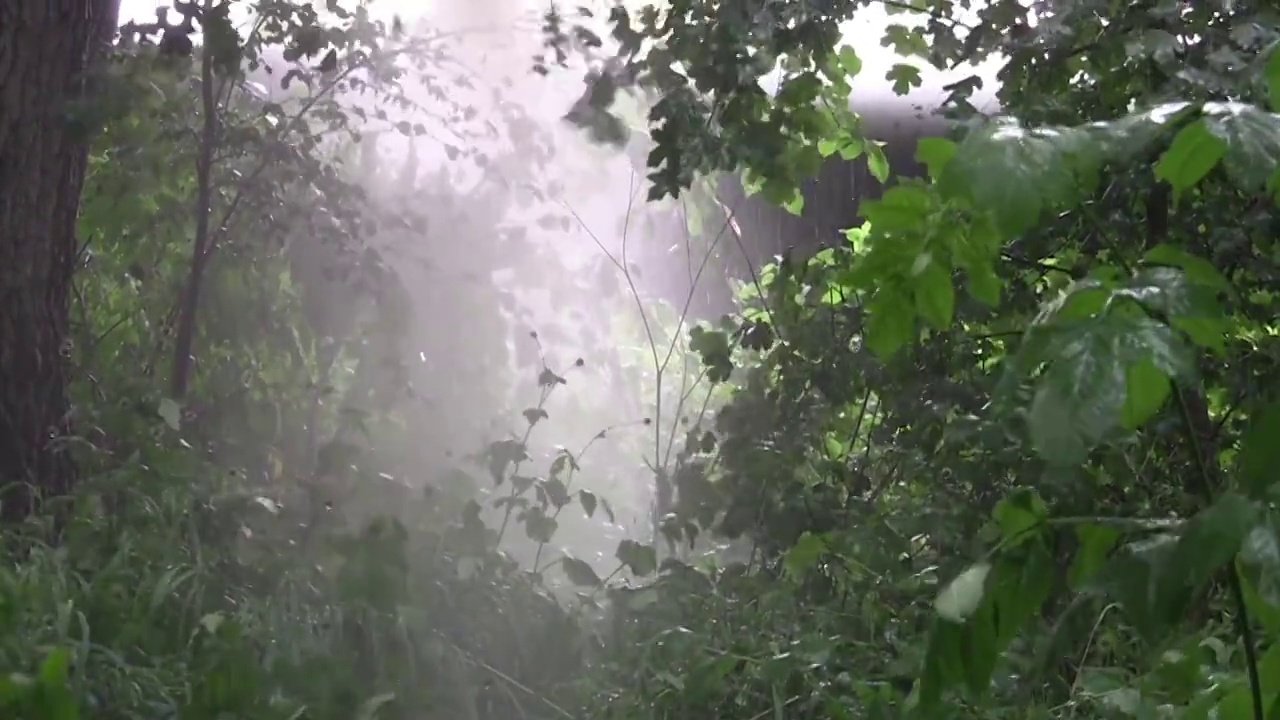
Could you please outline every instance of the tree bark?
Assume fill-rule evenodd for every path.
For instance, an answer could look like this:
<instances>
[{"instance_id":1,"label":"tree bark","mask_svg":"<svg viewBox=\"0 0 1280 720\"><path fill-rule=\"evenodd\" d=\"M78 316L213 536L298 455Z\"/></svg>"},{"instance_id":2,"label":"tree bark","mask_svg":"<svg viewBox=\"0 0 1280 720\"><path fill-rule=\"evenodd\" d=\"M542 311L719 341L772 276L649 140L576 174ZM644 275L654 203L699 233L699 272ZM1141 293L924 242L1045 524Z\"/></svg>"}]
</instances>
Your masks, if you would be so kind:
<instances>
[{"instance_id":1,"label":"tree bark","mask_svg":"<svg viewBox=\"0 0 1280 720\"><path fill-rule=\"evenodd\" d=\"M79 249L75 228L88 155L86 121L73 115L82 109L92 70L103 60L116 27L119 0L0 0L0 483L6 487L0 498L0 520L19 520L31 514L38 498L64 494L73 484L74 471L64 438L69 428L68 369L68 323L70 290Z\"/></svg>"}]
</instances>

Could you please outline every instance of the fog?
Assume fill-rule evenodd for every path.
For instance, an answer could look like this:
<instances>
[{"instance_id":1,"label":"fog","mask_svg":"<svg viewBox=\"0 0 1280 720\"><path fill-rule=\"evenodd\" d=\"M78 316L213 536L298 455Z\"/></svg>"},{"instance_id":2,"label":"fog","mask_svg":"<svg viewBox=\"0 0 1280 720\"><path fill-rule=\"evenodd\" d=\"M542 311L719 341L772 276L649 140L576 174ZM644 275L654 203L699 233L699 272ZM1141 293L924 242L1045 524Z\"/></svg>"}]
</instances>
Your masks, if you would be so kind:
<instances>
[{"instance_id":1,"label":"fog","mask_svg":"<svg viewBox=\"0 0 1280 720\"><path fill-rule=\"evenodd\" d=\"M645 222L647 183L622 151L592 142L562 118L583 89L583 67L555 70L545 77L531 72L531 60L543 44L540 28L546 0L486 0L422 3L417 0L374 0L369 7L375 18L401 18L407 33L439 38L448 61L404 83L415 107L393 109L383 127L402 119L427 128L419 138L380 131L367 185L377 204L418 213L426 228L385 229L367 240L399 277L411 312L397 361L406 364L419 401L410 414L414 441L390 476L410 488L442 484L448 473L467 472L492 485L466 458L495 440L522 437L528 425L522 411L544 409L529 439L528 475L544 474L560 447L582 457L572 490L586 489L609 502L614 518L601 511L588 518L575 504L565 509L552 545L592 563L603 577L613 568L613 548L622 537L650 541L653 468L669 463L672 446L682 441L681 416L694 418L706 406L695 363L668 349L683 335L678 311L652 299L653 282L664 277L693 275L704 253L669 223ZM998 61L948 74L925 68L922 85L904 97L895 96L884 74L900 59L879 43L885 25L911 22L872 6L843 29L865 67L852 84L855 107L937 107L948 83L977 72L988 80L974 104L991 107ZM150 21L163 0L123 0L121 21ZM508 533L508 550L529 565L538 554L520 533ZM543 363L565 380L542 403L537 381ZM491 502L508 491L504 485L483 503L489 524L501 524L503 512ZM449 88L444 98L433 92L424 75ZM354 96L345 99L357 106L370 100Z\"/></svg>"}]
</instances>

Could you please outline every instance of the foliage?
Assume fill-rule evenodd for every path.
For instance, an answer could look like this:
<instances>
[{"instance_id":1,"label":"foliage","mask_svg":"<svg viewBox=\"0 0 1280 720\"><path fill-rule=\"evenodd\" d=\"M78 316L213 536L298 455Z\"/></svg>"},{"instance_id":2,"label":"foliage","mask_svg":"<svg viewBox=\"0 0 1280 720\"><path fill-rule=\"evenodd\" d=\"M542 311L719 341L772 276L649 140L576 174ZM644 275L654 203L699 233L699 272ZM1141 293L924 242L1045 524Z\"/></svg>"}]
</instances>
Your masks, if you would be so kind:
<instances>
[{"instance_id":1,"label":"foliage","mask_svg":"<svg viewBox=\"0 0 1280 720\"><path fill-rule=\"evenodd\" d=\"M1155 3L1100 11L1101 3L995 3L964 20L950 3L888 4L924 21L890 25L883 43L939 66L954 66L1000 49L1010 58L1001 78L1005 118L971 120L959 139L925 138L916 153L930 177L900 178L880 199L860 203L867 225L810 260L783 259L745 287L742 315L690 336L710 375L733 387L732 399L687 447L695 469L678 482L674 528L752 538L751 562L709 573L700 589L670 590L680 573L669 567L625 630L643 649L618 661L616 681L628 689L601 694L615 716L686 714L857 716L915 712L959 716L1077 715L1267 717L1275 700L1270 551L1275 542L1270 479L1258 459L1275 425L1274 233L1280 174L1275 12L1250 2L1214 9ZM694 171L750 167L775 203L796 205L796 178L811 173L820 155L859 155L870 142L844 114L848 75L859 71L855 47L837 48L835 26L864 3L786 4L747 14L734 4L678 2L609 17L619 54L594 81L661 88L650 165L655 195L677 193ZM756 85L777 60L784 79L772 97ZM953 84L952 112L973 115L963 101L976 82ZM875 628L831 630L832 613ZM906 91L915 75L896 66L888 79ZM653 671L629 683L635 661ZM734 626L759 629L760 635L723 634Z\"/></svg>"},{"instance_id":2,"label":"foliage","mask_svg":"<svg viewBox=\"0 0 1280 720\"><path fill-rule=\"evenodd\" d=\"M1003 52L1002 117L978 118L965 100L976 81L952 85L957 134L919 141L927 178L898 177L880 199L860 203L866 224L810 258L783 257L740 283L738 312L712 321L649 302L625 253L601 261L639 327L609 322L607 341L570 327L508 339L526 289L553 295L584 272L509 224L514 186L537 189L537 163L551 154L515 113L457 124L462 138L525 137L529 151L498 159L450 143L455 161L505 166L519 182L463 189L459 176L390 163L372 129L420 138L411 82L438 91L449 52L335 4L330 18L288 4L262 3L260 33L243 36L205 5L206 44L180 41L192 28L161 23L117 51L103 133L96 138L80 220L92 254L81 270L73 350L82 483L61 508L4 531L11 562L0 573L0 707L18 717L473 717L1147 717L1268 719L1280 698L1280 522L1274 506L1280 407L1275 301L1280 163L1280 29L1266 4L992 2L972 13L932 1L882 4L897 14L882 40L905 57L886 77L900 92L919 84L919 61L947 68ZM861 70L856 47L838 45L838 27L869 2L738 4L682 0L609 15L612 58L599 61L573 119L611 143L626 135L608 116L618 92L636 83L657 100L648 115L652 196L674 195L714 171L743 169L767 199L802 212L798 183L828 157L864 157L882 178L893 171L848 106L849 78ZM432 233L431 220L466 242L431 245L437 307L462 308L480 343L467 347L420 309L398 248ZM583 431L585 374L596 369L630 388L618 425ZM252 65L281 46L290 70L280 84L311 83L312 93L255 93L236 61ZM596 60L605 43L586 22L568 30L550 13L551 51L567 62L569 44ZM502 405L515 424L470 455L455 448ZM354 107L321 90L346 84L375 98ZM508 389L510 369L535 380L530 403ZM634 498L639 475L655 487L652 509ZM784 80L772 96L758 82L778 64ZM506 272L511 284L456 281Z\"/></svg>"}]
</instances>

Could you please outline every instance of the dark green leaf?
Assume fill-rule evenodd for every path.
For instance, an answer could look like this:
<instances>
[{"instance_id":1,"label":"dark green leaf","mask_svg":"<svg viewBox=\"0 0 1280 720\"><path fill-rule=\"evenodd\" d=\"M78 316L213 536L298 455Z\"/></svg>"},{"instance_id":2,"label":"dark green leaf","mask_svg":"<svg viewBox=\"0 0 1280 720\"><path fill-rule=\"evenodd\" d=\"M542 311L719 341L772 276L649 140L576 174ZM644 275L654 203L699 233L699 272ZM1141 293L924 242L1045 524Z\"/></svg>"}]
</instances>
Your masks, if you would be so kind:
<instances>
[{"instance_id":1,"label":"dark green leaf","mask_svg":"<svg viewBox=\"0 0 1280 720\"><path fill-rule=\"evenodd\" d=\"M645 576L655 571L657 567L657 558L655 549L651 546L642 544L626 538L620 542L615 553L615 557L626 566L635 576Z\"/></svg>"},{"instance_id":2,"label":"dark green leaf","mask_svg":"<svg viewBox=\"0 0 1280 720\"><path fill-rule=\"evenodd\" d=\"M589 564L582 560L565 556L561 561L561 565L569 580L574 584L581 587L597 587L601 585L602 581Z\"/></svg>"},{"instance_id":3,"label":"dark green leaf","mask_svg":"<svg viewBox=\"0 0 1280 720\"><path fill-rule=\"evenodd\" d=\"M909 298L900 293L883 290L876 294L868 304L868 318L865 330L865 343L880 359L888 359L913 338L915 333L915 314L913 304Z\"/></svg>"},{"instance_id":4,"label":"dark green leaf","mask_svg":"<svg viewBox=\"0 0 1280 720\"><path fill-rule=\"evenodd\" d=\"M1264 406L1256 415L1250 418L1249 426L1242 440L1235 465L1237 485L1244 492L1253 497L1265 497L1268 491L1280 477L1280 401L1273 401Z\"/></svg>"}]
</instances>

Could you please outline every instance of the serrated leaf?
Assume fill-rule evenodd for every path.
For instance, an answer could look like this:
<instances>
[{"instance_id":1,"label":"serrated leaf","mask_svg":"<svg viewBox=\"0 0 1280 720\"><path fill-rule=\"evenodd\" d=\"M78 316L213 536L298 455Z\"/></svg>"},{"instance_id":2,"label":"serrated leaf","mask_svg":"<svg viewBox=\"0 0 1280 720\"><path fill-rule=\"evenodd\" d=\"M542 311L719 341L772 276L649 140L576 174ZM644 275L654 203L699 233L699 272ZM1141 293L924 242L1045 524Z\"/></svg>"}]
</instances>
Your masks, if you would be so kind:
<instances>
[{"instance_id":1,"label":"serrated leaf","mask_svg":"<svg viewBox=\"0 0 1280 720\"><path fill-rule=\"evenodd\" d=\"M561 566L569 580L574 584L581 587L599 587L603 582L590 565L583 560L565 556L561 561Z\"/></svg>"},{"instance_id":2,"label":"serrated leaf","mask_svg":"<svg viewBox=\"0 0 1280 720\"><path fill-rule=\"evenodd\" d=\"M1167 150L1161 156L1155 167L1156 178L1169 183L1178 194L1196 185L1222 160L1227 150L1227 143L1211 133L1204 120L1200 119L1187 125L1179 131Z\"/></svg>"},{"instance_id":3,"label":"serrated leaf","mask_svg":"<svg viewBox=\"0 0 1280 720\"><path fill-rule=\"evenodd\" d=\"M934 601L935 609L939 616L952 623L962 624L977 610L982 601L988 576L992 568L991 563L981 562L970 567L949 583Z\"/></svg>"},{"instance_id":4,"label":"serrated leaf","mask_svg":"<svg viewBox=\"0 0 1280 720\"><path fill-rule=\"evenodd\" d=\"M919 68L908 64L899 63L892 66L886 74L886 79L892 82L893 91L898 95L906 95L914 88L922 86L922 80Z\"/></svg>"}]
</instances>

